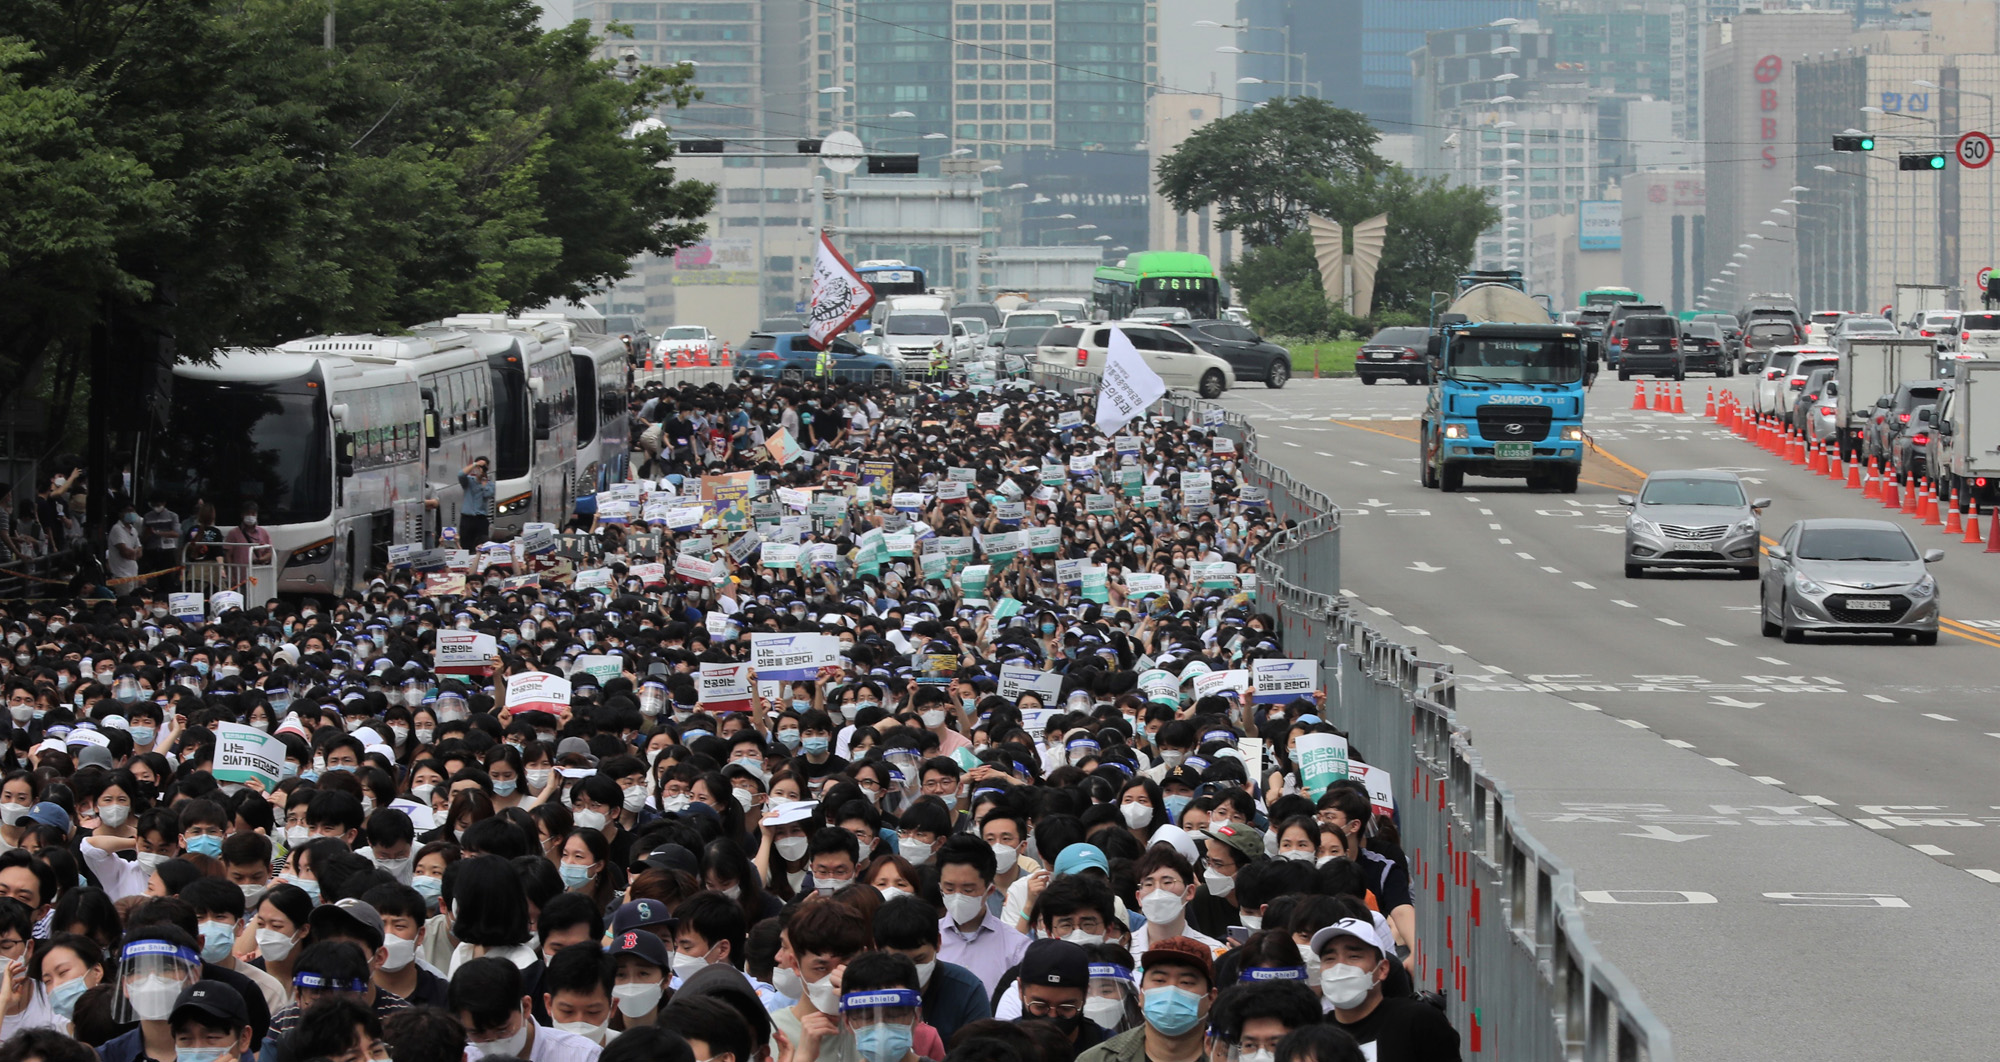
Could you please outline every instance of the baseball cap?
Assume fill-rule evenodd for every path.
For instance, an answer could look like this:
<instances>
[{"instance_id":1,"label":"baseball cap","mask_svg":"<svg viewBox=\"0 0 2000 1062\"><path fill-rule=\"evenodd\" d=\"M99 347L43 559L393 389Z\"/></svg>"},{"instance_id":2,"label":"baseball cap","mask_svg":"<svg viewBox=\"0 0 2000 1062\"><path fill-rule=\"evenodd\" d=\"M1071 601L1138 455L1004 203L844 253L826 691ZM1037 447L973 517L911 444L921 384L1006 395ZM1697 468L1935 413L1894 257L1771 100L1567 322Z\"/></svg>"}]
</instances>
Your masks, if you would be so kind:
<instances>
[{"instance_id":1,"label":"baseball cap","mask_svg":"<svg viewBox=\"0 0 2000 1062\"><path fill-rule=\"evenodd\" d=\"M611 921L610 928L614 938L632 930L659 926L670 927L678 923L666 905L656 900L646 899L626 903L615 912Z\"/></svg>"},{"instance_id":2,"label":"baseball cap","mask_svg":"<svg viewBox=\"0 0 2000 1062\"><path fill-rule=\"evenodd\" d=\"M349 897L331 904L315 907L308 920L316 940L320 934L333 931L360 929L363 938L372 941L370 949L382 947L385 937L383 925L379 914L373 906L361 900Z\"/></svg>"},{"instance_id":3,"label":"baseball cap","mask_svg":"<svg viewBox=\"0 0 2000 1062\"><path fill-rule=\"evenodd\" d=\"M1140 959L1142 969L1150 969L1156 966L1167 965L1189 966L1199 970L1213 983L1214 974L1212 953L1210 947L1183 935L1150 942Z\"/></svg>"},{"instance_id":4,"label":"baseball cap","mask_svg":"<svg viewBox=\"0 0 2000 1062\"><path fill-rule=\"evenodd\" d=\"M645 866L663 870L678 870L698 876L700 872L699 864L691 851L682 845L669 843L659 846L648 853L642 861Z\"/></svg>"},{"instance_id":5,"label":"baseball cap","mask_svg":"<svg viewBox=\"0 0 2000 1062\"><path fill-rule=\"evenodd\" d=\"M182 989L170 1013L170 1021L179 1022L184 1011L191 1010L228 1023L234 1027L248 1026L250 1022L246 1005L241 994L231 986L215 980L200 980Z\"/></svg>"},{"instance_id":6,"label":"baseball cap","mask_svg":"<svg viewBox=\"0 0 2000 1062\"><path fill-rule=\"evenodd\" d=\"M1234 848L1248 860L1252 860L1264 854L1264 838L1260 832L1232 823L1225 823L1203 828L1200 832L1203 837L1214 840Z\"/></svg>"},{"instance_id":7,"label":"baseball cap","mask_svg":"<svg viewBox=\"0 0 2000 1062\"><path fill-rule=\"evenodd\" d=\"M34 805L25 817L31 821L60 829L66 834L70 831L72 823L69 816L59 804L49 801L44 801Z\"/></svg>"},{"instance_id":8,"label":"baseball cap","mask_svg":"<svg viewBox=\"0 0 2000 1062\"><path fill-rule=\"evenodd\" d=\"M667 948L659 936L650 931L642 929L634 929L614 934L611 945L605 950L614 956L631 955L647 963L664 969L670 965Z\"/></svg>"},{"instance_id":9,"label":"baseball cap","mask_svg":"<svg viewBox=\"0 0 2000 1062\"><path fill-rule=\"evenodd\" d=\"M1018 977L1022 985L1044 985L1088 989L1090 958L1081 945L1061 939L1041 938L1030 942L1020 963Z\"/></svg>"},{"instance_id":10,"label":"baseball cap","mask_svg":"<svg viewBox=\"0 0 2000 1062\"><path fill-rule=\"evenodd\" d=\"M1378 954L1386 956L1391 953L1384 946L1375 928L1371 923L1356 919L1348 918L1317 930L1308 946L1316 954L1320 953L1330 941L1338 937L1351 937L1376 950Z\"/></svg>"},{"instance_id":11,"label":"baseball cap","mask_svg":"<svg viewBox=\"0 0 2000 1062\"><path fill-rule=\"evenodd\" d=\"M1053 873L1058 876L1076 873L1086 869L1096 869L1108 872L1108 862L1102 850L1093 845L1085 843L1075 843L1066 847L1059 853L1053 868Z\"/></svg>"}]
</instances>

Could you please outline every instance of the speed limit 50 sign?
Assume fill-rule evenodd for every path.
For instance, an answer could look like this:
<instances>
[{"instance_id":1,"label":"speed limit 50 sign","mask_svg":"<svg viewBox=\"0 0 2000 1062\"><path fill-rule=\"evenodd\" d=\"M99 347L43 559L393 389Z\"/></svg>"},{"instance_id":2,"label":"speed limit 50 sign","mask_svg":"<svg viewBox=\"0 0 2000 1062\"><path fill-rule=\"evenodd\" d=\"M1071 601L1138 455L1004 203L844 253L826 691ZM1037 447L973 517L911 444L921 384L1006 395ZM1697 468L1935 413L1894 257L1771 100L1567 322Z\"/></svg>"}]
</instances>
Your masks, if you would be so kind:
<instances>
[{"instance_id":1,"label":"speed limit 50 sign","mask_svg":"<svg viewBox=\"0 0 2000 1062\"><path fill-rule=\"evenodd\" d=\"M1993 140L1985 133L1978 131L1968 131L1956 141L1956 155L1961 166L1970 169L1982 168L1992 161L1993 151Z\"/></svg>"}]
</instances>

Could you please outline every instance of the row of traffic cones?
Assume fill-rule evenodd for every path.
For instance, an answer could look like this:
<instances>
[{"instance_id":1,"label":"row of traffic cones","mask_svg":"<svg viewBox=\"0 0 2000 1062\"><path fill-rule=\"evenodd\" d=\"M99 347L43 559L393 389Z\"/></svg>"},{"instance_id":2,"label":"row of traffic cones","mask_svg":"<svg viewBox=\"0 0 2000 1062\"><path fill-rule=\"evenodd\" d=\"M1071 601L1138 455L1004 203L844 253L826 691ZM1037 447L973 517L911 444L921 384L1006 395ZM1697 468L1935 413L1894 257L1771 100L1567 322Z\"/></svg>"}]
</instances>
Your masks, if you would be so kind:
<instances>
[{"instance_id":1,"label":"row of traffic cones","mask_svg":"<svg viewBox=\"0 0 2000 1062\"><path fill-rule=\"evenodd\" d=\"M1862 498L1879 500L1885 507L1911 517L1922 526L1938 527L1944 535L1958 535L1963 543L1985 546L1985 553L2000 553L2000 506L1989 507L1987 515L1988 534L1981 535L1979 506L1944 502L1935 479L1913 476L1908 478L1883 470L1880 457L1846 461L1837 445L1828 440L1808 441L1775 416L1745 411L1734 394L1726 391L1718 398L1711 386L1703 415L1783 460L1861 492Z\"/></svg>"},{"instance_id":2,"label":"row of traffic cones","mask_svg":"<svg viewBox=\"0 0 2000 1062\"><path fill-rule=\"evenodd\" d=\"M1645 381L1635 382L1635 392L1632 409L1677 414L1686 414L1681 382L1654 380L1650 406L1647 398ZM1710 398L1710 415L1713 415L1713 391L1711 387Z\"/></svg>"}]
</instances>

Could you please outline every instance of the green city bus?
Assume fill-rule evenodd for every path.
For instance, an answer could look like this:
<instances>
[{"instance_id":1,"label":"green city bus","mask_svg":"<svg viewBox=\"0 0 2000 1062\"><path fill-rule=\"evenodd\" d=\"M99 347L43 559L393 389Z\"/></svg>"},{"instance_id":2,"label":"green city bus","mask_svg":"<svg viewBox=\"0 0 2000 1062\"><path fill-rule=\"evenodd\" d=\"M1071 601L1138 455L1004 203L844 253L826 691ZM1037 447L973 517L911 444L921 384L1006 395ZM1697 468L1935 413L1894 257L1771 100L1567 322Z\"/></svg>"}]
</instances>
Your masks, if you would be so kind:
<instances>
[{"instance_id":1,"label":"green city bus","mask_svg":"<svg viewBox=\"0 0 2000 1062\"><path fill-rule=\"evenodd\" d=\"M1582 293L1579 304L1580 308L1586 309L1596 306L1612 306L1619 303L1644 302L1644 298L1638 293L1630 289L1619 287L1602 287L1588 290Z\"/></svg>"},{"instance_id":2,"label":"green city bus","mask_svg":"<svg viewBox=\"0 0 2000 1062\"><path fill-rule=\"evenodd\" d=\"M1210 320L1219 317L1221 302L1221 282L1207 256L1195 253L1159 251L1130 254L1120 265L1099 267L1094 274L1092 306L1107 319L1121 319L1142 308L1163 306L1184 307L1195 320Z\"/></svg>"}]
</instances>

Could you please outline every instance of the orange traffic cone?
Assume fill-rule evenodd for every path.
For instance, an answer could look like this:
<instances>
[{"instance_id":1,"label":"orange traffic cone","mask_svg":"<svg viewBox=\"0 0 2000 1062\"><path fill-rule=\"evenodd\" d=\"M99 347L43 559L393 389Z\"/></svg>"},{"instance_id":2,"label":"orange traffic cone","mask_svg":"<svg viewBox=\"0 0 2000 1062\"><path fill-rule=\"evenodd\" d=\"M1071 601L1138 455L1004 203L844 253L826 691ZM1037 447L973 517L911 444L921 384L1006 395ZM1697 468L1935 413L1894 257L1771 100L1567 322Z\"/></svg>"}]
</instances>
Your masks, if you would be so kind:
<instances>
[{"instance_id":1,"label":"orange traffic cone","mask_svg":"<svg viewBox=\"0 0 2000 1062\"><path fill-rule=\"evenodd\" d=\"M1712 384L1708 389L1703 417L1716 421L1720 420L1714 389Z\"/></svg>"},{"instance_id":2,"label":"orange traffic cone","mask_svg":"<svg viewBox=\"0 0 2000 1062\"><path fill-rule=\"evenodd\" d=\"M1671 412L1675 414L1686 414L1683 398L1683 387L1678 381L1672 385L1672 397Z\"/></svg>"},{"instance_id":3,"label":"orange traffic cone","mask_svg":"<svg viewBox=\"0 0 2000 1062\"><path fill-rule=\"evenodd\" d=\"M1892 476L1885 476L1883 480L1881 499L1883 506L1890 509L1901 509L1898 481Z\"/></svg>"},{"instance_id":4,"label":"orange traffic cone","mask_svg":"<svg viewBox=\"0 0 2000 1062\"><path fill-rule=\"evenodd\" d=\"M1841 453L1839 447L1830 445L1827 449L1828 466L1826 472L1827 476L1839 482L1845 478Z\"/></svg>"},{"instance_id":5,"label":"orange traffic cone","mask_svg":"<svg viewBox=\"0 0 2000 1062\"><path fill-rule=\"evenodd\" d=\"M1921 516L1920 499L1920 488L1916 480L1912 477L1906 484L1899 510L1903 515Z\"/></svg>"},{"instance_id":6,"label":"orange traffic cone","mask_svg":"<svg viewBox=\"0 0 2000 1062\"><path fill-rule=\"evenodd\" d=\"M1863 485L1861 479L1863 462L1856 460L1846 464L1847 476L1846 486L1850 489L1861 490Z\"/></svg>"},{"instance_id":7,"label":"orange traffic cone","mask_svg":"<svg viewBox=\"0 0 2000 1062\"><path fill-rule=\"evenodd\" d=\"M1989 513L1989 525L1991 533L1984 552L1989 553L2000 553L2000 518L1995 518Z\"/></svg>"},{"instance_id":8,"label":"orange traffic cone","mask_svg":"<svg viewBox=\"0 0 2000 1062\"><path fill-rule=\"evenodd\" d=\"M1635 382L1635 393L1632 408L1634 410L1645 410L1647 407L1645 395L1645 386L1644 382Z\"/></svg>"},{"instance_id":9,"label":"orange traffic cone","mask_svg":"<svg viewBox=\"0 0 2000 1062\"><path fill-rule=\"evenodd\" d=\"M1956 498L1944 506L1945 514L1943 533L1947 535L1962 533L1962 529L1959 505Z\"/></svg>"},{"instance_id":10,"label":"orange traffic cone","mask_svg":"<svg viewBox=\"0 0 2000 1062\"><path fill-rule=\"evenodd\" d=\"M1973 504L1967 508L1965 520L1963 543L1978 544L1985 540L1979 532L1979 516L1977 504Z\"/></svg>"},{"instance_id":11,"label":"orange traffic cone","mask_svg":"<svg viewBox=\"0 0 2000 1062\"><path fill-rule=\"evenodd\" d=\"M1867 468L1862 497L1866 499L1879 499L1882 495L1882 489L1879 458L1870 457L1866 462Z\"/></svg>"},{"instance_id":12,"label":"orange traffic cone","mask_svg":"<svg viewBox=\"0 0 2000 1062\"><path fill-rule=\"evenodd\" d=\"M1940 511L1937 487L1934 481L1927 484L1924 506L1923 518L1925 526L1942 526L1943 521Z\"/></svg>"}]
</instances>

